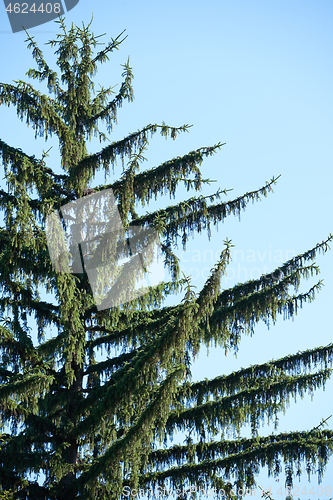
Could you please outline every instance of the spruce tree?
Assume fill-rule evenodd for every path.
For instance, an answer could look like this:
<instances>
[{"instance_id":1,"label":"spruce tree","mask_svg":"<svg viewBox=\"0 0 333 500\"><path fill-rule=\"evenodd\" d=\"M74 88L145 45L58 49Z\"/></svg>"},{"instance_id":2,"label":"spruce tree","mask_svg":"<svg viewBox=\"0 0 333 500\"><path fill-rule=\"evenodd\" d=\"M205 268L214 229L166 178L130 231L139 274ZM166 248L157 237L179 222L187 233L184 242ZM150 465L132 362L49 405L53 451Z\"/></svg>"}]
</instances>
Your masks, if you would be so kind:
<instances>
[{"instance_id":1,"label":"spruce tree","mask_svg":"<svg viewBox=\"0 0 333 500\"><path fill-rule=\"evenodd\" d=\"M0 410L3 435L0 453L0 481L2 490L12 491L15 498L70 500L128 498L130 491L159 488L215 487L221 496L229 496L231 488L252 487L261 467L266 465L273 477L285 470L287 486L305 468L308 474L318 470L319 481L332 450L333 431L318 429L259 436L259 423L276 421L291 397L322 387L329 378L333 344L297 353L209 380L191 383L191 362L201 346L213 344L236 351L242 335L252 332L258 321L274 322L279 313L290 319L304 302L310 302L322 284L319 282L306 293L298 293L301 280L320 272L313 259L320 252L325 252L332 237L288 261L272 273L221 291L221 281L231 257L231 242L225 238L223 251L200 293L194 291L188 276L181 277L175 249L179 236L184 249L189 235L207 230L231 214L239 215L249 203L267 195L277 179L273 179L261 188L229 201L221 201L222 190L208 197L198 196L140 216L136 211L137 205L149 206L149 201L166 192L173 196L179 184L198 192L210 180L203 178L199 167L204 159L220 150L222 144L201 148L165 162L153 169L139 171L148 139L158 133L174 139L189 126L173 127L163 124L151 124L91 154L86 144L95 135L104 143L109 136L98 128L103 125L110 134L122 103L133 100L132 71L128 61L124 66L120 91L111 99L112 87L94 91L93 79L99 66L121 44L123 33L98 51L99 37L90 32L90 26L67 28L60 17L61 33L48 43L56 49L60 77L49 66L31 35L26 40L38 67L27 72L28 77L47 83L48 95L44 95L27 82L0 83L0 104L16 106L18 117L34 128L36 136L58 136L63 174L56 174L47 164L47 153L33 157L1 140L0 147L7 188L0 191L0 201L4 216L1 232L1 319ZM51 261L46 228L48 217L68 204L111 188L127 236L135 228L152 228L159 235L165 265L172 277L132 300L104 309L97 308L87 274L75 265L75 249L64 259L72 272L59 272ZM92 258L99 259L111 243L106 233L95 239ZM169 441L179 429L189 434L184 444L171 445ZM162 305L170 293L182 293L182 300L175 306ZM104 171L107 184L91 187L98 171ZM36 342L32 342L28 322L31 315L36 319ZM241 438L239 432L245 423L251 424L252 438ZM40 299L41 288L53 294L55 302ZM45 473L45 483L39 484L34 474ZM123 161L122 173L115 168L117 157ZM49 336L49 327L56 328L57 335ZM76 257L83 258L83 245ZM104 358L96 356L103 347Z\"/></svg>"}]
</instances>

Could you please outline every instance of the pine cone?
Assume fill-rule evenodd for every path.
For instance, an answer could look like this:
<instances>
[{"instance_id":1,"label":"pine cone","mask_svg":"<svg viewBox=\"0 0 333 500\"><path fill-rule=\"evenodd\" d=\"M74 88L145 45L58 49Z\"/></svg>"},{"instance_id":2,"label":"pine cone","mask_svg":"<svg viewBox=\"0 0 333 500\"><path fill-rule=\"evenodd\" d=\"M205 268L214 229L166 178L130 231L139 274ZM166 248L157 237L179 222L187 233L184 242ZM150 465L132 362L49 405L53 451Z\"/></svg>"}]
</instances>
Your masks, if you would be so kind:
<instances>
[{"instance_id":1,"label":"pine cone","mask_svg":"<svg viewBox=\"0 0 333 500\"><path fill-rule=\"evenodd\" d=\"M85 188L83 192L83 196L85 196L95 193L95 190L92 188L88 188L90 187L86 188Z\"/></svg>"}]
</instances>

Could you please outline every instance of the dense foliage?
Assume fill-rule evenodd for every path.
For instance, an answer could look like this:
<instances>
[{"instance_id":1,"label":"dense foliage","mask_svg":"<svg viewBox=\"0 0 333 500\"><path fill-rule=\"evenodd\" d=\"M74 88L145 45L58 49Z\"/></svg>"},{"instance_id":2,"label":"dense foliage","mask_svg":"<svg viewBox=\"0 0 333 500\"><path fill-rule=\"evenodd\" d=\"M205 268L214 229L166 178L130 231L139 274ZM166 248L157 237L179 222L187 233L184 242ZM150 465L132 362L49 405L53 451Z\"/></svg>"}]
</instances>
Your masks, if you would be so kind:
<instances>
[{"instance_id":1,"label":"dense foliage","mask_svg":"<svg viewBox=\"0 0 333 500\"><path fill-rule=\"evenodd\" d=\"M12 490L15 499L101 499L126 498L130 489L186 486L215 487L227 496L232 486L239 488L252 486L261 467L267 465L272 476L280 474L284 463L287 485L305 466L308 474L318 470L319 480L331 453L333 432L319 428L310 431L283 433L260 437L258 428L261 421L277 421L278 414L286 409L289 398L323 386L330 376L333 344L302 352L209 380L191 383L191 362L201 345L214 343L228 350L237 349L241 336L252 331L258 321L274 321L279 313L291 318L304 301L311 301L321 281L305 293L297 294L300 281L319 272L314 260L317 253L326 251L332 236L305 253L291 259L273 273L221 291L221 279L230 260L231 242L226 239L220 256L201 292L195 293L188 277L181 278L175 245L179 236L184 248L190 234L208 230L231 214L239 214L249 203L267 195L276 179L236 199L222 202L223 190L206 197L200 196L139 216L135 209L140 202L144 206L164 192L174 195L178 185L198 191L210 180L203 178L199 167L205 158L217 152L223 144L198 149L141 172L140 165L149 138L158 132L174 139L189 128L152 124L93 153L88 152L87 142L95 136L106 142L108 136L98 128L101 123L110 134L117 117L117 110L124 102L133 100L132 71L128 61L123 67L123 83L111 101L112 87L94 90L93 79L99 66L122 43L121 35L95 54L98 38L86 27L72 26L67 32L64 20L60 19L61 34L49 43L56 51L60 77L49 67L33 38L28 35L28 45L37 64L27 75L47 84L49 95L44 95L27 82L0 83L0 104L16 106L18 116L34 128L36 136L56 135L59 140L62 174L56 174L47 164L47 152L39 159L0 140L0 148L7 188L0 190L0 203L4 216L0 237L1 324L0 329L0 411L3 434L0 455L0 482L3 490ZM128 232L134 227L153 228L159 234L166 268L171 272L171 280L149 288L145 294L120 306L98 310L85 272L57 272L50 259L45 226L48 216L67 203L112 188L124 229ZM163 303L168 294L181 292L184 297L178 305L165 307ZM179 429L189 434L186 443L170 446L170 440ZM91 187L96 173L104 169L108 184ZM251 424L252 438L240 438L237 433L246 422ZM37 342L32 342L28 322L32 315L36 320ZM55 301L40 300L41 287L54 295ZM123 161L123 170L117 179L116 158ZM105 243L106 233L96 242L95 253ZM33 474L45 473L45 483L39 484ZM49 327L55 328L58 334L50 336ZM106 356L96 356L101 347Z\"/></svg>"}]
</instances>

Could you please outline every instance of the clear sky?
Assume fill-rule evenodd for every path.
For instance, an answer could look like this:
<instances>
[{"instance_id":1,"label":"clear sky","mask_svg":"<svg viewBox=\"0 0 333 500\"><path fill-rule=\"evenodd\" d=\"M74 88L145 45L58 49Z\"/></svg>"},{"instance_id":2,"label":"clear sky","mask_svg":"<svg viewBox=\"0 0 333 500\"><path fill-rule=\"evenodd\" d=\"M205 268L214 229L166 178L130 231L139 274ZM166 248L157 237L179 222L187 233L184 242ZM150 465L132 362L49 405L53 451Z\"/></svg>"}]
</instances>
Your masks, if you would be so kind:
<instances>
[{"instance_id":1,"label":"clear sky","mask_svg":"<svg viewBox=\"0 0 333 500\"><path fill-rule=\"evenodd\" d=\"M274 269L293 256L310 249L333 232L332 209L333 104L332 89L333 4L329 1L287 0L253 1L199 1L137 2L125 0L120 2L80 0L79 4L66 15L66 23L87 24L94 15L92 29L96 35L106 33L105 42L125 30L128 37L107 64L102 65L95 82L105 86L120 84L122 67L129 55L134 74L134 103L124 105L118 114L118 123L110 139L117 140L150 123L160 123L164 120L168 125L179 126L185 123L193 125L189 133L180 134L175 141L164 139L157 135L151 140L143 168L149 168L200 147L226 142L219 153L202 164L203 176L218 181L203 190L203 196L220 189L233 188L228 197L233 198L263 186L273 176L281 176L272 194L247 208L240 221L232 215L216 230L213 226L211 242L205 234L190 240L182 258L182 271L192 275L192 282L199 290L222 249L222 242L227 236L234 243L233 260L222 286L228 287ZM193 366L193 380L214 377L252 364L259 363L332 342L333 252L329 251L316 259L325 285L311 304L305 304L294 320L284 321L282 317L268 330L264 324L258 324L254 336L242 340L237 358L225 355L222 350L212 348L208 357L204 348ZM34 64L24 41L25 33L12 34L4 7L0 7L1 81L26 80L25 73ZM316 391L312 401L309 395L292 403L285 416L281 415L279 431L310 429L332 413L333 381L329 381L325 391ZM0 137L9 144L37 156L48 146L16 118L15 110L1 107ZM300 488L296 498L327 498L325 487L333 489L333 457L322 482L322 494L315 475L308 484L305 474L295 485ZM55 22L29 30L40 47L59 31ZM260 474L259 485L271 489L274 500L283 497L276 492L285 483L282 475L279 483L265 473ZM193 195L180 189L174 201L159 198L149 209L165 206ZM51 149L49 165L59 172L59 159L56 140L50 140ZM302 284L301 291L310 288L319 278L315 277ZM315 486L315 495L301 493L303 486ZM44 54L52 62L55 58L47 45ZM116 177L122 173L121 161L114 172ZM98 142L91 145L91 152L101 149ZM261 428L262 434L270 434L272 427ZM104 182L99 176L95 184Z\"/></svg>"}]
</instances>

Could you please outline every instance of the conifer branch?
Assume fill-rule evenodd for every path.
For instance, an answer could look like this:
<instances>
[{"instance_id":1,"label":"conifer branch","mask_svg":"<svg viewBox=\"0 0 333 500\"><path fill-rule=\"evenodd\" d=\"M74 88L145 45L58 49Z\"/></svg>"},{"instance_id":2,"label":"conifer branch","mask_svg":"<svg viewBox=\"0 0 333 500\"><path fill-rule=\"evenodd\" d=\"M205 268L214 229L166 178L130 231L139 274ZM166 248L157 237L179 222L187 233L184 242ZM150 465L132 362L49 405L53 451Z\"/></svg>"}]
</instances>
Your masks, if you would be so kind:
<instances>
[{"instance_id":1,"label":"conifer branch","mask_svg":"<svg viewBox=\"0 0 333 500\"><path fill-rule=\"evenodd\" d=\"M58 187L58 183L67 178L69 176L62 174L57 174L53 172L51 168L47 167L44 161L46 155L44 152L42 159L38 160L35 156L30 156L25 153L19 148L15 148L5 143L4 141L0 140L0 150L1 154L4 164L9 166L9 162L14 169L21 165L21 164L27 166L31 163L31 170L29 170L29 174L33 179L36 175L36 188L38 184L38 176L37 174L41 172L45 177L42 177L43 183L48 176L54 179L58 182L54 184L54 187Z\"/></svg>"},{"instance_id":2,"label":"conifer branch","mask_svg":"<svg viewBox=\"0 0 333 500\"><path fill-rule=\"evenodd\" d=\"M105 105L105 97L111 93L111 88L106 89L102 89L92 102L93 116L90 117L88 121L89 124L95 123L99 120L105 121L107 125L107 130L109 134L113 129L112 122L116 122L117 116L117 108L121 107L124 100L126 99L130 102L132 102L134 97L132 86L133 72L129 65L129 57L127 63L123 67L125 68L122 74L125 79L116 97L106 106L101 109L99 108Z\"/></svg>"},{"instance_id":3,"label":"conifer branch","mask_svg":"<svg viewBox=\"0 0 333 500\"><path fill-rule=\"evenodd\" d=\"M55 92L56 96L61 97L64 92L64 90L60 88L59 83L58 77L56 72L52 71L44 59L42 52L39 48L34 40L34 37L29 35L29 33L24 29L27 36L27 40L25 42L29 41L28 48L32 50L32 56L37 61L38 71L31 69L26 73L27 76L43 81L47 78L48 80L47 85L49 92Z\"/></svg>"},{"instance_id":4,"label":"conifer branch","mask_svg":"<svg viewBox=\"0 0 333 500\"><path fill-rule=\"evenodd\" d=\"M170 199L175 193L176 187L181 181L188 187L193 185L196 191L201 189L203 183L208 183L209 179L203 180L199 166L202 162L204 157L213 155L223 144L219 143L212 147L203 148L193 151L182 157L178 157L163 163L159 166L136 174L133 178L133 201L138 201L145 205L152 199L166 192L170 193ZM125 180L120 180L108 185L99 186L97 190L112 188L114 193L118 197L124 191L125 185ZM192 180L187 179L192 172L196 177Z\"/></svg>"},{"instance_id":5,"label":"conifer branch","mask_svg":"<svg viewBox=\"0 0 333 500\"><path fill-rule=\"evenodd\" d=\"M128 35L127 35L122 39L120 40L121 37L126 30L123 30L115 39L111 38L111 42L101 51L100 51L94 59L92 59L92 62L93 66L96 62L100 62L102 63L110 59L108 57L107 55L108 53L113 51L114 49L119 50L119 45L126 39Z\"/></svg>"},{"instance_id":6,"label":"conifer branch","mask_svg":"<svg viewBox=\"0 0 333 500\"><path fill-rule=\"evenodd\" d=\"M176 240L179 235L179 231L182 230L182 243L184 250L186 247L186 243L189 235L195 230L200 234L203 229L207 229L209 239L210 237L210 225L212 220L215 226L219 221L223 221L229 214L240 215L241 210L244 210L249 201L259 200L261 195L267 196L267 192L272 191L272 186L280 176L275 179L273 176L272 180L263 187L255 191L250 192L232 201L214 205L208 206L203 198L191 198L174 206L159 210L134 220L131 224L136 225L154 224L154 220L157 216L165 218L165 231L164 235L167 239Z\"/></svg>"},{"instance_id":7,"label":"conifer branch","mask_svg":"<svg viewBox=\"0 0 333 500\"><path fill-rule=\"evenodd\" d=\"M0 104L16 104L18 117L22 120L26 115L26 123L29 125L31 121L35 130L35 138L39 134L47 138L49 134L56 133L62 141L68 133L68 128L58 113L60 109L56 101L54 101L49 97L44 95L37 91L31 86L22 81L18 81L16 86L8 84L0 83Z\"/></svg>"},{"instance_id":8,"label":"conifer branch","mask_svg":"<svg viewBox=\"0 0 333 500\"><path fill-rule=\"evenodd\" d=\"M332 439L333 435L332 431L325 431L324 435L319 437L315 436L309 437L307 433L294 433L274 435L256 440L258 441L243 439L244 446L242 450L236 450L223 458L213 458L213 453L209 453L209 445L203 447L204 451L199 463L186 464L172 467L168 462L168 468L162 471L150 472L140 475L140 486L149 484L153 486L168 479L175 485L175 481L182 481L191 480L192 485L209 474L210 470L222 474L228 480L235 474L245 480L250 465L266 465L273 476L277 477L280 471L276 466L276 458L281 456L286 464L291 459L297 464L302 462L306 464L311 460L318 466L318 477L319 481L329 458L332 454L333 448ZM326 445L329 451L322 462L315 460L316 451L320 452ZM250 483L245 486L253 486L253 473L250 477ZM211 444L218 450L219 442ZM233 447L224 441L220 445ZM154 458L158 464L158 458L152 454Z\"/></svg>"},{"instance_id":9,"label":"conifer branch","mask_svg":"<svg viewBox=\"0 0 333 500\"><path fill-rule=\"evenodd\" d=\"M333 416L331 415L325 419L322 420L319 425L313 428L312 431L315 431L327 423L327 420Z\"/></svg>"},{"instance_id":10,"label":"conifer branch","mask_svg":"<svg viewBox=\"0 0 333 500\"><path fill-rule=\"evenodd\" d=\"M268 500L273 500L268 490L264 490L261 486L258 485L259 488L262 492L262 497Z\"/></svg>"},{"instance_id":11,"label":"conifer branch","mask_svg":"<svg viewBox=\"0 0 333 500\"><path fill-rule=\"evenodd\" d=\"M297 255L279 267L255 280L247 281L241 284L237 284L229 290L228 289L221 292L218 302L219 305L223 305L234 301L266 288L270 287L274 284L281 283L286 276L296 276L300 274L307 278L311 275L312 277L314 270L318 275L318 267L313 264L309 266L304 266L305 262L309 260L313 260L317 254L321 252L324 253L329 249L329 244L332 240L333 236L329 235L327 239L318 244L310 250L302 254ZM295 280L295 286L297 283Z\"/></svg>"},{"instance_id":12,"label":"conifer branch","mask_svg":"<svg viewBox=\"0 0 333 500\"><path fill-rule=\"evenodd\" d=\"M300 351L296 354L288 356L259 365L251 365L247 368L243 368L227 375L220 376L210 380L204 380L190 384L186 383L180 390L177 398L181 405L185 407L185 401L196 405L201 404L204 400L208 401L211 396L219 397L230 396L243 389L248 389L262 380L272 381L281 374L285 374L289 372L292 376L300 375L304 370L309 370L320 363L326 368L333 363L333 342L326 346L304 351Z\"/></svg>"},{"instance_id":13,"label":"conifer branch","mask_svg":"<svg viewBox=\"0 0 333 500\"><path fill-rule=\"evenodd\" d=\"M166 424L166 431L171 437L176 427L183 430L193 425L199 435L206 427L209 433L219 432L223 435L226 429L231 427L238 432L244 423L250 421L252 432L256 433L260 420L266 415L267 423L281 411L285 412L291 395L296 399L297 393L302 398L308 386L315 388L325 385L326 381L331 377L332 369L323 369L314 374L291 376L281 374L274 379L269 380L263 379L255 381L255 387L242 388L235 394L197 405L171 414Z\"/></svg>"},{"instance_id":14,"label":"conifer branch","mask_svg":"<svg viewBox=\"0 0 333 500\"><path fill-rule=\"evenodd\" d=\"M123 139L103 148L100 152L84 157L78 164L75 170L86 170L94 174L102 166L108 172L109 165L111 162L113 169L117 154L120 155L124 166L124 159L125 155L129 155L139 147L143 143L148 142L149 132L151 137L160 129L161 131L161 135L167 138L168 134L173 138L178 133L182 131L188 131L189 125L184 125L177 128L168 126L163 123L162 125L154 125L150 124L137 132L131 134Z\"/></svg>"}]
</instances>

